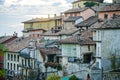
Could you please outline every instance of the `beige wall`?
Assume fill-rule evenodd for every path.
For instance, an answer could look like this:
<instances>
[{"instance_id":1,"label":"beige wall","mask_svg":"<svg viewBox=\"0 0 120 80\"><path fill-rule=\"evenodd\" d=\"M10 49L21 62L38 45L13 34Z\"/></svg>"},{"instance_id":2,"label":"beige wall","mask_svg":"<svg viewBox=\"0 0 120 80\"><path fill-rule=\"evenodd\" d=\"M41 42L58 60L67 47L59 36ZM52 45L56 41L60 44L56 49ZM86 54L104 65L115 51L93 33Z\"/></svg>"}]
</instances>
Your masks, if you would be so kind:
<instances>
[{"instance_id":1,"label":"beige wall","mask_svg":"<svg viewBox=\"0 0 120 80\"><path fill-rule=\"evenodd\" d=\"M83 18L85 20L92 16L95 16L95 12L91 9L88 9L80 13L80 14Z\"/></svg>"},{"instance_id":2,"label":"beige wall","mask_svg":"<svg viewBox=\"0 0 120 80\"><path fill-rule=\"evenodd\" d=\"M108 19L114 16L112 15L115 14L119 14L120 16L120 11L114 11L112 12L99 12L98 14L98 18L105 20L104 19L104 14L108 14Z\"/></svg>"},{"instance_id":3,"label":"beige wall","mask_svg":"<svg viewBox=\"0 0 120 80\"><path fill-rule=\"evenodd\" d=\"M74 24L75 26L74 22L64 22L64 29L69 29L74 28Z\"/></svg>"}]
</instances>

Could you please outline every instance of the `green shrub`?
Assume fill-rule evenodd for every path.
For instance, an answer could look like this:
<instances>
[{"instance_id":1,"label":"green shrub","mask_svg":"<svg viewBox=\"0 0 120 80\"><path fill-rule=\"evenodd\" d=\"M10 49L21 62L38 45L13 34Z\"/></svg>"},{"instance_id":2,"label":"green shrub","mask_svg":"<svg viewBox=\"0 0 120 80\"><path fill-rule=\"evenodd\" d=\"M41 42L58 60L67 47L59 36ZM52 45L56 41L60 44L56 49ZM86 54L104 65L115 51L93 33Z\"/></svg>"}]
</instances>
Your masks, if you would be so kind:
<instances>
[{"instance_id":1,"label":"green shrub","mask_svg":"<svg viewBox=\"0 0 120 80\"><path fill-rule=\"evenodd\" d=\"M78 80L78 78L74 75L72 75L69 80Z\"/></svg>"},{"instance_id":2,"label":"green shrub","mask_svg":"<svg viewBox=\"0 0 120 80\"><path fill-rule=\"evenodd\" d=\"M53 74L49 76L48 75L47 80L60 80L60 77L57 75Z\"/></svg>"},{"instance_id":3,"label":"green shrub","mask_svg":"<svg viewBox=\"0 0 120 80\"><path fill-rule=\"evenodd\" d=\"M5 70L0 70L0 77L5 77L6 75L6 74Z\"/></svg>"}]
</instances>

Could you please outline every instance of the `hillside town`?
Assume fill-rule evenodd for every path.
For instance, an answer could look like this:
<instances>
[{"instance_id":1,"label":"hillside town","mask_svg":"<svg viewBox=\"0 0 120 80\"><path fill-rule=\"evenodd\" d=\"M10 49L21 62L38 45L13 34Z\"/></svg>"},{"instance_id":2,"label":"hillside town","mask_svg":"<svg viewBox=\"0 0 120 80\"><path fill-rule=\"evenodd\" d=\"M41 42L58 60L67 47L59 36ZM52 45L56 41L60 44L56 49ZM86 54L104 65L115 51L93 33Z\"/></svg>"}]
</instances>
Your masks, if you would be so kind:
<instances>
[{"instance_id":1,"label":"hillside town","mask_svg":"<svg viewBox=\"0 0 120 80\"><path fill-rule=\"evenodd\" d=\"M0 78L0 80L116 80L120 80L120 0L113 0L113 3L105 3L104 4L102 0L75 0L71 3L72 5L72 9L69 9L65 11L61 12L59 16L56 13L52 18L50 14L49 13L47 18L33 18L29 20L24 21L20 21L24 24L23 36L19 37L18 36L17 32L14 32L13 35L9 36L1 36L0 39L0 74L2 74ZM93 2L97 5L91 6L83 4L90 1ZM49 79L52 74L53 78L57 76L58 76L58 79ZM69 78L74 77L73 79Z\"/></svg>"}]
</instances>

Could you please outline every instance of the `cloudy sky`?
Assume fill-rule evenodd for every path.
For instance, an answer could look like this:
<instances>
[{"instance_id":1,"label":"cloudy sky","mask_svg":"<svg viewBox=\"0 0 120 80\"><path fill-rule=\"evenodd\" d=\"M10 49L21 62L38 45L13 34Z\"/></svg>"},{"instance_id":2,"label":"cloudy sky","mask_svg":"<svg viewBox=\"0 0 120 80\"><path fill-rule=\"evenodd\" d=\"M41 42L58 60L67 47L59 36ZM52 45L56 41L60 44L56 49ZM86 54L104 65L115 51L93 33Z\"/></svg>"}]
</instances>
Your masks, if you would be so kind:
<instances>
[{"instance_id":1,"label":"cloudy sky","mask_svg":"<svg viewBox=\"0 0 120 80\"><path fill-rule=\"evenodd\" d=\"M15 32L17 32L19 36L22 36L23 25L21 22L28 20L32 18L39 17L45 17L49 14L51 15L55 14L59 14L59 13L64 11L72 7L71 2L75 1L73 0L0 0L0 36L8 35L12 35ZM107 1L111 1L109 0L104 0Z\"/></svg>"}]
</instances>

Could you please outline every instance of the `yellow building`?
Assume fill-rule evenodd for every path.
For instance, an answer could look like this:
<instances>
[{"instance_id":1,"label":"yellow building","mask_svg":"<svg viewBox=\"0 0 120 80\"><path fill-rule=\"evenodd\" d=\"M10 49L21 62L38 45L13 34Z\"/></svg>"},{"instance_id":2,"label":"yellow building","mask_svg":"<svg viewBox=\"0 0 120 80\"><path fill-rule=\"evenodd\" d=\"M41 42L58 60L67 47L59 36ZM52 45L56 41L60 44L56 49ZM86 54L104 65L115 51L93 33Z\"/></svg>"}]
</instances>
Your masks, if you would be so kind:
<instances>
[{"instance_id":1,"label":"yellow building","mask_svg":"<svg viewBox=\"0 0 120 80\"><path fill-rule=\"evenodd\" d=\"M78 0L73 2L72 1L73 9L80 8L81 8L85 7L84 3L89 1L93 1L97 3L98 3L98 0Z\"/></svg>"},{"instance_id":2,"label":"yellow building","mask_svg":"<svg viewBox=\"0 0 120 80\"><path fill-rule=\"evenodd\" d=\"M48 18L37 18L33 19L23 22L24 24L24 30L21 32L23 32L23 36L26 37L40 37L42 33L43 33L48 30L55 29L56 30L60 30L62 27L62 16L58 16L54 15L54 17L49 17L48 15Z\"/></svg>"},{"instance_id":3,"label":"yellow building","mask_svg":"<svg viewBox=\"0 0 120 80\"><path fill-rule=\"evenodd\" d=\"M33 19L23 22L24 24L24 30L38 29L41 29L48 30L52 28L58 28L62 26L62 17L60 16L56 16L54 17L48 18L50 17L46 18L37 18Z\"/></svg>"}]
</instances>

